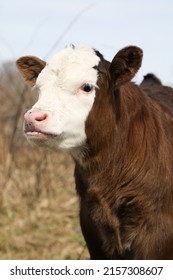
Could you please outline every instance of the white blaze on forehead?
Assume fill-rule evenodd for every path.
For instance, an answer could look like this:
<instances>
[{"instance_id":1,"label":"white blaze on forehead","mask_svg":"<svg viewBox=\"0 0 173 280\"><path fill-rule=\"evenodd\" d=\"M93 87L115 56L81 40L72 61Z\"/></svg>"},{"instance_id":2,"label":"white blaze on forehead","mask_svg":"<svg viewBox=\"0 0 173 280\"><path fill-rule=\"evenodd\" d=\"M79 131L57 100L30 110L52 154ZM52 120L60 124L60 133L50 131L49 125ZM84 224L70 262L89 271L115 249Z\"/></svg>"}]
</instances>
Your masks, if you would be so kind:
<instances>
[{"instance_id":1,"label":"white blaze on forehead","mask_svg":"<svg viewBox=\"0 0 173 280\"><path fill-rule=\"evenodd\" d=\"M96 83L97 79L97 72L92 67L99 64L100 58L96 55L95 51L91 48L83 46L79 47L69 47L64 49L53 57L47 64L47 65L40 74L37 80L37 85L41 86L45 83L45 79L48 80L48 76L52 78L56 78L56 82L60 87L65 88L71 86L70 82L73 84L87 80Z\"/></svg>"},{"instance_id":2,"label":"white blaze on forehead","mask_svg":"<svg viewBox=\"0 0 173 280\"><path fill-rule=\"evenodd\" d=\"M47 133L57 134L57 140L53 145L63 149L70 150L77 148L83 145L86 139L85 130L85 122L93 105L95 97L95 88L89 93L82 92L80 89L84 83L88 83L95 87L97 84L98 75L97 70L92 68L100 63L100 59L92 48L81 46L79 47L70 47L66 48L53 57L47 64L38 77L36 85L39 89L40 93L38 102L33 107L33 109L37 109L49 112L49 118L48 118L43 131Z\"/></svg>"}]
</instances>

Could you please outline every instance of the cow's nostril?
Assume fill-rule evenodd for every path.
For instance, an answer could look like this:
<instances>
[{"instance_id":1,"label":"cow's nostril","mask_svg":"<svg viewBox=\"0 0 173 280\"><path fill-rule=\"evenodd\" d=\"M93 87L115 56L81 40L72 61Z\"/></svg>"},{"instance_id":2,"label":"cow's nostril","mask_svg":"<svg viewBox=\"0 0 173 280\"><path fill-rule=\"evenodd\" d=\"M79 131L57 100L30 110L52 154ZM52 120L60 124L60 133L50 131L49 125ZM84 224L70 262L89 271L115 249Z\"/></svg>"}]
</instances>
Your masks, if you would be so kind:
<instances>
[{"instance_id":1,"label":"cow's nostril","mask_svg":"<svg viewBox=\"0 0 173 280\"><path fill-rule=\"evenodd\" d=\"M39 114L35 116L35 120L38 121L43 121L49 116L45 113L43 114Z\"/></svg>"}]
</instances>

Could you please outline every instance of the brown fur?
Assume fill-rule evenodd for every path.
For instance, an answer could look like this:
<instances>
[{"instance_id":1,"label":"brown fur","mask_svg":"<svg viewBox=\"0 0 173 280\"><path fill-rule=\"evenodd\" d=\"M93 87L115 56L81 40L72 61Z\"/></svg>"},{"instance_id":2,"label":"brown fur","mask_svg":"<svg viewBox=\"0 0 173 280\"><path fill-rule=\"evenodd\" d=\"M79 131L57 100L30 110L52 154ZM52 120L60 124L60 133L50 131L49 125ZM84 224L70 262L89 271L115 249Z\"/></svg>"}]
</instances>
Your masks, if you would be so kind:
<instances>
[{"instance_id":1,"label":"brown fur","mask_svg":"<svg viewBox=\"0 0 173 280\"><path fill-rule=\"evenodd\" d=\"M140 88L130 82L115 88L108 69L100 74L99 87L94 105L86 122L86 131L88 142L88 151L83 159L85 163L84 168L76 162L75 172L77 191L80 198L80 215L81 227L92 259L173 259L173 119L172 115L173 109L173 89L165 87L150 77L150 82L145 78ZM167 102L167 95L170 96ZM171 106L172 111L168 110Z\"/></svg>"},{"instance_id":2,"label":"brown fur","mask_svg":"<svg viewBox=\"0 0 173 280\"><path fill-rule=\"evenodd\" d=\"M16 65L19 71L24 78L26 82L29 86L33 86L34 85L39 74L45 66L46 64L46 62L34 56L25 56L27 57L22 57L16 61Z\"/></svg>"}]
</instances>

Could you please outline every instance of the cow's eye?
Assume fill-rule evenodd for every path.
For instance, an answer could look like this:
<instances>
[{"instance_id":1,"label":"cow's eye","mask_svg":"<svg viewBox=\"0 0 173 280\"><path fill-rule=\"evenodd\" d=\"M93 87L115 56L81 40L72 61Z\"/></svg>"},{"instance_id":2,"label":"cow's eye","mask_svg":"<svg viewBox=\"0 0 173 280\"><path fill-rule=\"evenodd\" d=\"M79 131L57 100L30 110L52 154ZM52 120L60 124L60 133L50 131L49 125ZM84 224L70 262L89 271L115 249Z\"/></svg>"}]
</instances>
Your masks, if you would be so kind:
<instances>
[{"instance_id":1,"label":"cow's eye","mask_svg":"<svg viewBox=\"0 0 173 280\"><path fill-rule=\"evenodd\" d=\"M92 91L94 88L94 86L90 84L86 83L82 85L81 89L86 92L88 93Z\"/></svg>"}]
</instances>

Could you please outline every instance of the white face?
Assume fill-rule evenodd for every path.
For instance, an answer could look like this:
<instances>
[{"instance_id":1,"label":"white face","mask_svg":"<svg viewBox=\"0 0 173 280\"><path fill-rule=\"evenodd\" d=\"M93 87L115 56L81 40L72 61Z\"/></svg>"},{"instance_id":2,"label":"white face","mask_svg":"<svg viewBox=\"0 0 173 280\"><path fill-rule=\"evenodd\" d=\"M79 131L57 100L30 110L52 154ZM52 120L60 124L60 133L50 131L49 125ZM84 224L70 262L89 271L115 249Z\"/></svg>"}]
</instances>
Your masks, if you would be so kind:
<instances>
[{"instance_id":1,"label":"white face","mask_svg":"<svg viewBox=\"0 0 173 280\"><path fill-rule=\"evenodd\" d=\"M53 57L41 72L37 78L36 85L39 91L39 97L38 101L27 114L34 111L40 111L47 114L46 120L39 123L39 129L43 134L26 133L27 137L35 142L41 141L54 148L58 148L71 151L84 145L86 140L85 129L85 122L93 105L95 98L95 89L97 85L98 72L93 67L99 64L100 59L92 48L82 47L68 47ZM56 137L51 137L50 135L54 135Z\"/></svg>"}]
</instances>

